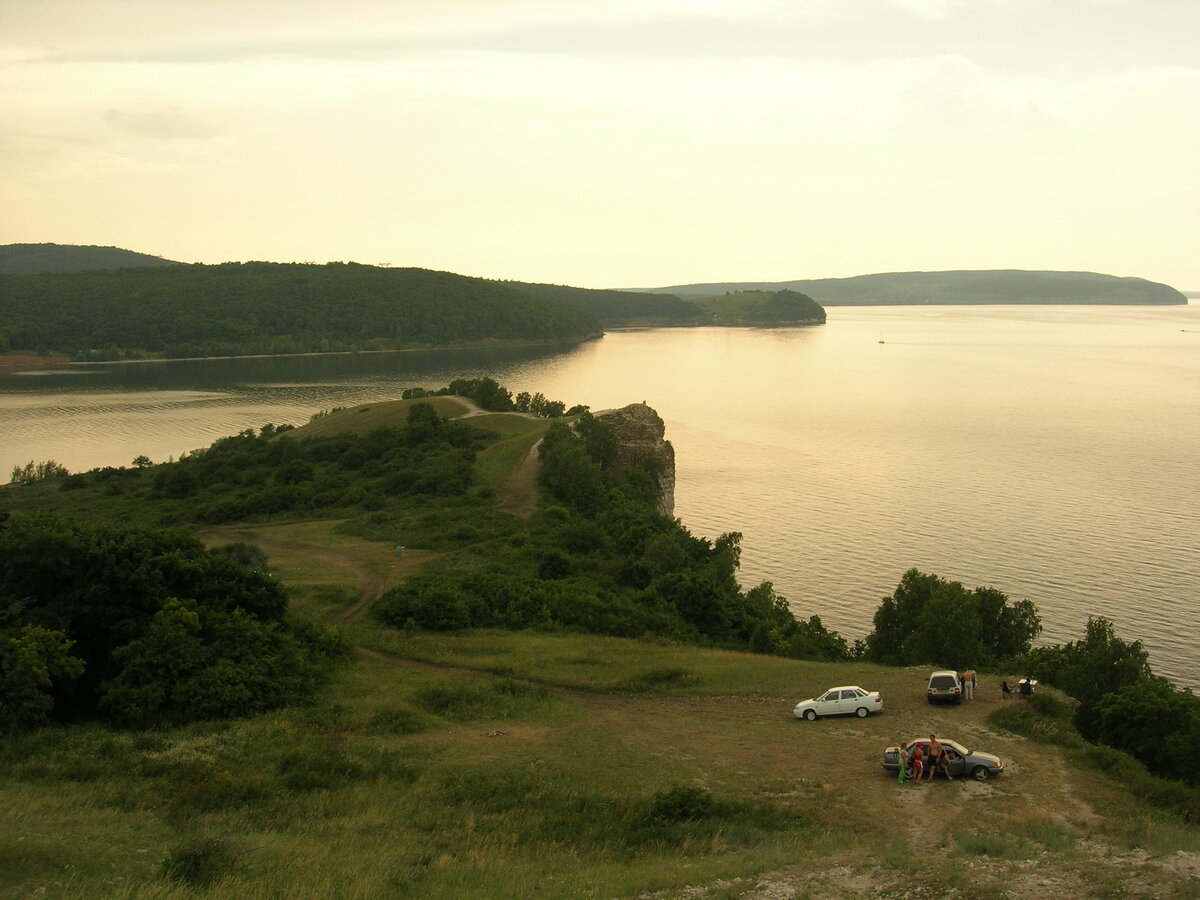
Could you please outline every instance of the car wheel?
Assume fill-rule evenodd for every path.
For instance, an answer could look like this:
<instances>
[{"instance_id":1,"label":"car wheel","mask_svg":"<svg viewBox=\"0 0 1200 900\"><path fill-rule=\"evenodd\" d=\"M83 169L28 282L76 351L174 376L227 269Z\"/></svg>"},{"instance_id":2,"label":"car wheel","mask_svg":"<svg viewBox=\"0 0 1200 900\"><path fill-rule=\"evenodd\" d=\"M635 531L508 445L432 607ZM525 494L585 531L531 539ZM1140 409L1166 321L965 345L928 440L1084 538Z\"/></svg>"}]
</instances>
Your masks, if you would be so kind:
<instances>
[{"instance_id":1,"label":"car wheel","mask_svg":"<svg viewBox=\"0 0 1200 900\"><path fill-rule=\"evenodd\" d=\"M805 711L804 718L809 721L814 721L817 719L817 715L814 710L810 709Z\"/></svg>"},{"instance_id":2,"label":"car wheel","mask_svg":"<svg viewBox=\"0 0 1200 900\"><path fill-rule=\"evenodd\" d=\"M972 775L976 781L982 782L986 782L989 777L988 769L984 766L976 766L972 771Z\"/></svg>"},{"instance_id":3,"label":"car wheel","mask_svg":"<svg viewBox=\"0 0 1200 900\"><path fill-rule=\"evenodd\" d=\"M865 708L861 707L856 710L856 714L859 718L863 718L867 717L869 711Z\"/></svg>"}]
</instances>

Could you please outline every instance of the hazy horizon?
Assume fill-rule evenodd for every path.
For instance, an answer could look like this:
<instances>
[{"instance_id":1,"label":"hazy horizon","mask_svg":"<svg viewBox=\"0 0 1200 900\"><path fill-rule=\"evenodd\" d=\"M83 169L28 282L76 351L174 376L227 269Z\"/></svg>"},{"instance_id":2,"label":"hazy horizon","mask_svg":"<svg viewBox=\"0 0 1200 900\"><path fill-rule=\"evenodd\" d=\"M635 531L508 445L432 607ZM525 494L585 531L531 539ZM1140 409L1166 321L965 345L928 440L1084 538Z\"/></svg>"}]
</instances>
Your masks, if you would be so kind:
<instances>
[{"instance_id":1,"label":"hazy horizon","mask_svg":"<svg viewBox=\"0 0 1200 900\"><path fill-rule=\"evenodd\" d=\"M184 262L341 260L446 270L481 277L601 287L834 278L887 272L998 269L1091 271L1200 290L1191 216L1200 199L1194 160L1200 155L1200 72L1190 40L1200 31L1200 4L1187 0L615 0L597 5L558 0L412 0L406 3L248 0L231 9L210 0L10 1L0 6L1 242L111 245Z\"/></svg>"}]
</instances>

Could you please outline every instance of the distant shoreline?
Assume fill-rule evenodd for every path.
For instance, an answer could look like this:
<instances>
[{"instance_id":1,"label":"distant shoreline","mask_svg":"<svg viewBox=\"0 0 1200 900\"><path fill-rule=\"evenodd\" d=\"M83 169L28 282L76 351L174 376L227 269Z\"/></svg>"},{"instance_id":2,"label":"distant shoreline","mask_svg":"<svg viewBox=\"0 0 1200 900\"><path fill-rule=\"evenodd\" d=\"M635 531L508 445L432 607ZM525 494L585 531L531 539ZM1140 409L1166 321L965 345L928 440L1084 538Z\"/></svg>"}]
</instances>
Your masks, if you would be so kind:
<instances>
[{"instance_id":1,"label":"distant shoreline","mask_svg":"<svg viewBox=\"0 0 1200 900\"><path fill-rule=\"evenodd\" d=\"M423 352L476 351L483 349L524 349L570 347L603 337L602 333L579 341L542 343L487 341L464 345L331 351L319 351L272 354L268 353L190 357L149 357L137 359L90 360L72 360L65 355L43 356L27 353L0 354L0 371L12 374L66 366L116 365L150 363L167 363L189 361L203 361L341 356L372 354L394 354Z\"/></svg>"},{"instance_id":2,"label":"distant shoreline","mask_svg":"<svg viewBox=\"0 0 1200 900\"><path fill-rule=\"evenodd\" d=\"M484 349L550 349L556 347L568 348L602 338L606 332L626 332L665 328L745 328L810 327L819 323L806 323L738 325L703 323L686 324L674 323L633 323L611 326L601 332L578 341L534 342L507 342L491 340L445 346L368 349L271 354L267 353L189 357L149 357L137 359L90 360L72 360L66 355L41 356L27 352L0 353L0 374L16 374L66 366L76 366L228 360L395 354L424 352L473 351ZM1109 309L1120 307L1140 309L1177 305L1191 305L1200 300L1200 291L1182 292L1188 300L1187 304L1135 303L1076 303L1068 302L1022 303L984 302L926 303L869 302L831 304L832 308L910 307L918 309L980 307L1091 307Z\"/></svg>"}]
</instances>

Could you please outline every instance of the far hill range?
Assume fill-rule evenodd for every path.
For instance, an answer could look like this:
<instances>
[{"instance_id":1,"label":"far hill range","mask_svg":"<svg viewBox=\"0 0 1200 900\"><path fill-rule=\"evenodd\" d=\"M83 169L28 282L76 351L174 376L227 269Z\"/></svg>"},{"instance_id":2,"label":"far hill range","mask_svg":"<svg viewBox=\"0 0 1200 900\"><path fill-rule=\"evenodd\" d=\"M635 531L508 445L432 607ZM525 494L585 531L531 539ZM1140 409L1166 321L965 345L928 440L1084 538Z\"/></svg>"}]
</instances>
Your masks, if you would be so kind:
<instances>
[{"instance_id":1,"label":"far hill range","mask_svg":"<svg viewBox=\"0 0 1200 900\"><path fill-rule=\"evenodd\" d=\"M493 343L522 344L571 344L595 338L610 328L662 326L800 326L825 324L827 307L893 305L1187 305L1188 297L1172 287L1144 279L1083 272L1000 270L892 273L779 282L724 282L641 289L600 289L478 278L424 269L341 263L230 262L213 265L183 263L113 247L48 244L0 245L0 353L60 354L76 360L412 349Z\"/></svg>"},{"instance_id":2,"label":"far hill range","mask_svg":"<svg viewBox=\"0 0 1200 900\"><path fill-rule=\"evenodd\" d=\"M645 288L602 290L520 282L504 282L540 292L565 291L598 294L620 293L670 295L688 300L738 293L773 293L784 290L805 294L823 306L860 305L1027 304L1128 304L1171 305L1186 304L1189 296L1200 296L1200 292L1182 292L1165 284L1137 277L1122 277L1089 272L999 269L879 273L840 278L803 279L773 282L716 282ZM187 265L163 258L113 247L44 244L0 244L0 274L36 274L90 270Z\"/></svg>"}]
</instances>

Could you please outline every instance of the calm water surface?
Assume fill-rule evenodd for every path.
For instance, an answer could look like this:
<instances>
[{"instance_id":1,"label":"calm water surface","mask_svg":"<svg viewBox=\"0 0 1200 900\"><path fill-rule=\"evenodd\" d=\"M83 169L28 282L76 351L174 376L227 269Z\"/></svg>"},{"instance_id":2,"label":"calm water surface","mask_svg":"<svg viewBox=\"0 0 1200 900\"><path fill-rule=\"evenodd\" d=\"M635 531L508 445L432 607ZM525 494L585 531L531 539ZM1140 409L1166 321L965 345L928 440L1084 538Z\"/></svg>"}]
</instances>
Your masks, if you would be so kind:
<instances>
[{"instance_id":1,"label":"calm water surface","mask_svg":"<svg viewBox=\"0 0 1200 900\"><path fill-rule=\"evenodd\" d=\"M743 583L771 580L801 616L816 615L851 639L869 632L873 610L910 566L1033 600L1041 610L1048 642L1077 639L1089 615L1109 616L1123 638L1144 640L1157 673L1200 689L1200 452L1200 306L1162 308L1033 307L832 308L827 326L807 329L663 329L611 333L600 341L561 352L447 352L88 366L41 374L0 377L0 467L53 458L74 471L126 463L143 453L159 461L264 422L302 424L317 410L393 398L410 385L440 386L457 377L488 374L509 387L599 409L645 400L662 414L677 454L676 514L697 535L743 532Z\"/></svg>"}]
</instances>

